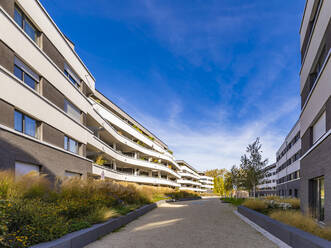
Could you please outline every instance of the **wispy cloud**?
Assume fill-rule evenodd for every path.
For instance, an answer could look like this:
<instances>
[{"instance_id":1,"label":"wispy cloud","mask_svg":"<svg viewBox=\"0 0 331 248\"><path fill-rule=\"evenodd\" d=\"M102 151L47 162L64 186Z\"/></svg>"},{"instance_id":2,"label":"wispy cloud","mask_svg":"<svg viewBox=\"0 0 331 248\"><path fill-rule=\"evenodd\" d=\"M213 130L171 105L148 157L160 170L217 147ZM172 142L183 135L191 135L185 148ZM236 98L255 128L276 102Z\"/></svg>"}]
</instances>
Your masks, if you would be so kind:
<instances>
[{"instance_id":1,"label":"wispy cloud","mask_svg":"<svg viewBox=\"0 0 331 248\"><path fill-rule=\"evenodd\" d=\"M296 97L287 101L275 111L270 111L270 113L261 117L253 122L249 122L243 125L232 124L231 126L223 124L224 122L216 119L207 123L202 128L197 128L194 124L190 125L184 124L176 109L174 109L175 114L170 114L168 119L162 121L152 116L137 112L136 114L141 122L149 128L168 144L175 153L176 158L185 160L197 168L203 170L217 168L229 168L240 161L240 156L244 153L246 146L254 141L256 137L260 137L263 144L263 156L271 162L275 162L275 153L289 130L282 130L275 128L278 121L294 114L299 103ZM298 116L293 116L293 121Z\"/></svg>"}]
</instances>

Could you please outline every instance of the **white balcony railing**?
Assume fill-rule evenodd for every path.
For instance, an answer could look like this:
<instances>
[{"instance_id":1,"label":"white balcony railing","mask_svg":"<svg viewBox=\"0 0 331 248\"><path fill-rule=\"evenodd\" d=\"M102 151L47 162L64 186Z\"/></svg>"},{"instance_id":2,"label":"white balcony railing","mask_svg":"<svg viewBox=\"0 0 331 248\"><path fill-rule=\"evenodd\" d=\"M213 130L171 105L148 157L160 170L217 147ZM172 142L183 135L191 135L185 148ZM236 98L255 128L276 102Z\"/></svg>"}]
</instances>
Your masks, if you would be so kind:
<instances>
[{"instance_id":1,"label":"white balcony railing","mask_svg":"<svg viewBox=\"0 0 331 248\"><path fill-rule=\"evenodd\" d=\"M156 185L162 185L176 187L181 187L179 186L181 185L174 181L169 180L162 178L151 177L145 176L140 176L122 173L99 165L93 164L92 171L93 174L101 176L103 174L105 178L109 178L120 181L149 184Z\"/></svg>"},{"instance_id":2,"label":"white balcony railing","mask_svg":"<svg viewBox=\"0 0 331 248\"><path fill-rule=\"evenodd\" d=\"M183 179L178 179L177 182L181 184L184 184L201 186L201 183L189 180Z\"/></svg>"}]
</instances>

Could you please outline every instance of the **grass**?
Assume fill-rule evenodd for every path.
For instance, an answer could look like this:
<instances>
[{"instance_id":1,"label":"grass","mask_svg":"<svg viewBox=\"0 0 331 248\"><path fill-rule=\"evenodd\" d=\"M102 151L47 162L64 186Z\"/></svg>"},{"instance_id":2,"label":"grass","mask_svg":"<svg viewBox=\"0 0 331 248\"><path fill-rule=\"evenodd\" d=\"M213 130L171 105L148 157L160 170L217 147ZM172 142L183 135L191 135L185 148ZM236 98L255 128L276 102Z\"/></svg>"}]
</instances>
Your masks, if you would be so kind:
<instances>
[{"instance_id":1,"label":"grass","mask_svg":"<svg viewBox=\"0 0 331 248\"><path fill-rule=\"evenodd\" d=\"M317 224L315 220L310 217L304 215L299 211L291 211L287 210L287 211L278 210L278 211L271 212L270 217L274 219L289 225L310 233L317 236L328 240L331 241L331 228L327 227L328 228L322 228Z\"/></svg>"},{"instance_id":2,"label":"grass","mask_svg":"<svg viewBox=\"0 0 331 248\"><path fill-rule=\"evenodd\" d=\"M226 203L230 203L235 206L243 205L241 204L243 203L245 199L243 198L221 198L222 201Z\"/></svg>"},{"instance_id":3,"label":"grass","mask_svg":"<svg viewBox=\"0 0 331 248\"><path fill-rule=\"evenodd\" d=\"M244 206L248 208L252 209L256 211L262 212L268 209L268 206L266 202L262 200L258 199L247 199L241 204Z\"/></svg>"},{"instance_id":4,"label":"grass","mask_svg":"<svg viewBox=\"0 0 331 248\"><path fill-rule=\"evenodd\" d=\"M56 239L68 233L89 227L94 224L106 221L111 218L126 214L144 205L163 199L181 197L190 197L194 194L190 192L183 192L164 187L143 186L131 183L125 183L106 180L80 179L76 178L64 180L58 180L55 185L50 183L45 176L41 176L32 173L16 179L12 173L4 171L0 172L0 247L27 247L39 243Z\"/></svg>"}]
</instances>

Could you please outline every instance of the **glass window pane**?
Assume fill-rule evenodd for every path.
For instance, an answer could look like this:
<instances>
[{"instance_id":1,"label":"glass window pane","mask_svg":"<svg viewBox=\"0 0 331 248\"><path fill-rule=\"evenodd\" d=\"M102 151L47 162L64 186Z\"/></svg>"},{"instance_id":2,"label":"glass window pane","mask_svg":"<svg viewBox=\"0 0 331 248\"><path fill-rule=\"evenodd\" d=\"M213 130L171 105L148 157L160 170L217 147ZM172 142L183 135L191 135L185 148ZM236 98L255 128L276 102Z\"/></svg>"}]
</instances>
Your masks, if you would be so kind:
<instances>
[{"instance_id":1,"label":"glass window pane","mask_svg":"<svg viewBox=\"0 0 331 248\"><path fill-rule=\"evenodd\" d=\"M20 131L18 132L23 132L23 117L22 113L21 113L17 111L15 111L14 116L14 126L15 130Z\"/></svg>"},{"instance_id":2,"label":"glass window pane","mask_svg":"<svg viewBox=\"0 0 331 248\"><path fill-rule=\"evenodd\" d=\"M71 139L69 139L69 151L75 153L77 153L78 147L77 146L77 142Z\"/></svg>"},{"instance_id":3,"label":"glass window pane","mask_svg":"<svg viewBox=\"0 0 331 248\"><path fill-rule=\"evenodd\" d=\"M23 72L20 68L15 65L14 68L14 75L21 80L23 80Z\"/></svg>"},{"instance_id":4,"label":"glass window pane","mask_svg":"<svg viewBox=\"0 0 331 248\"><path fill-rule=\"evenodd\" d=\"M72 83L73 84L76 86L78 85L74 78L70 75L69 74L69 79Z\"/></svg>"},{"instance_id":5,"label":"glass window pane","mask_svg":"<svg viewBox=\"0 0 331 248\"><path fill-rule=\"evenodd\" d=\"M64 136L64 149L67 150L68 150L68 137L66 136Z\"/></svg>"},{"instance_id":6,"label":"glass window pane","mask_svg":"<svg viewBox=\"0 0 331 248\"><path fill-rule=\"evenodd\" d=\"M35 89L35 82L32 77L30 77L26 72L24 75L24 82L32 88Z\"/></svg>"},{"instance_id":7,"label":"glass window pane","mask_svg":"<svg viewBox=\"0 0 331 248\"><path fill-rule=\"evenodd\" d=\"M24 20L24 29L25 31L32 40L36 41L36 31L32 25L33 24L30 24L25 18Z\"/></svg>"},{"instance_id":8,"label":"glass window pane","mask_svg":"<svg viewBox=\"0 0 331 248\"><path fill-rule=\"evenodd\" d=\"M23 18L22 20L22 15L20 11L16 8L15 7L14 16L15 22L20 26L22 27L22 22Z\"/></svg>"},{"instance_id":9,"label":"glass window pane","mask_svg":"<svg viewBox=\"0 0 331 248\"><path fill-rule=\"evenodd\" d=\"M64 109L66 113L79 122L81 122L81 111L69 102L70 101L65 100Z\"/></svg>"},{"instance_id":10,"label":"glass window pane","mask_svg":"<svg viewBox=\"0 0 331 248\"><path fill-rule=\"evenodd\" d=\"M24 133L31 136L36 137L36 122L35 120L30 118L26 116L24 116L24 124L25 122L24 129Z\"/></svg>"}]
</instances>

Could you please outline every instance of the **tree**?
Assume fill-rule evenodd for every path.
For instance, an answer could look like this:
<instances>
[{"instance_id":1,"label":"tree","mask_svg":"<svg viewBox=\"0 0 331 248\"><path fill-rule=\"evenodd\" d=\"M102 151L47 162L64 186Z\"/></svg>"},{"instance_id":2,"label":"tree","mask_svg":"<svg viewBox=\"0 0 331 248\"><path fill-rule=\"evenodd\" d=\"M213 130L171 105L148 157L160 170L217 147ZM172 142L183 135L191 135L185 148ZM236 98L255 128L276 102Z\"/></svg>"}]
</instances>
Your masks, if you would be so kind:
<instances>
[{"instance_id":1,"label":"tree","mask_svg":"<svg viewBox=\"0 0 331 248\"><path fill-rule=\"evenodd\" d=\"M226 172L227 172L226 169L222 168L224 169L215 169L207 171L205 173L206 176L213 177L214 179L214 187L213 191L216 193L222 194L223 195L225 193L224 188L224 178L223 178ZM218 178L222 177L222 180Z\"/></svg>"},{"instance_id":2,"label":"tree","mask_svg":"<svg viewBox=\"0 0 331 248\"><path fill-rule=\"evenodd\" d=\"M231 172L229 172L227 171L224 176L224 185L225 195L228 196L229 196L231 192L231 196L232 195L233 187L233 180Z\"/></svg>"},{"instance_id":3,"label":"tree","mask_svg":"<svg viewBox=\"0 0 331 248\"><path fill-rule=\"evenodd\" d=\"M217 193L221 195L222 196L224 196L225 192L224 185L224 181L223 176L218 176L214 178L214 193Z\"/></svg>"},{"instance_id":4,"label":"tree","mask_svg":"<svg viewBox=\"0 0 331 248\"><path fill-rule=\"evenodd\" d=\"M268 159L262 159L262 150L261 152L262 145L258 137L253 143L248 145L246 151L248 155L244 154L241 159L240 169L242 173L239 178L240 178L240 182L241 186L242 186L248 190L253 192L254 198L256 193L256 187L260 181L264 178L265 174L265 167L268 163Z\"/></svg>"}]
</instances>

